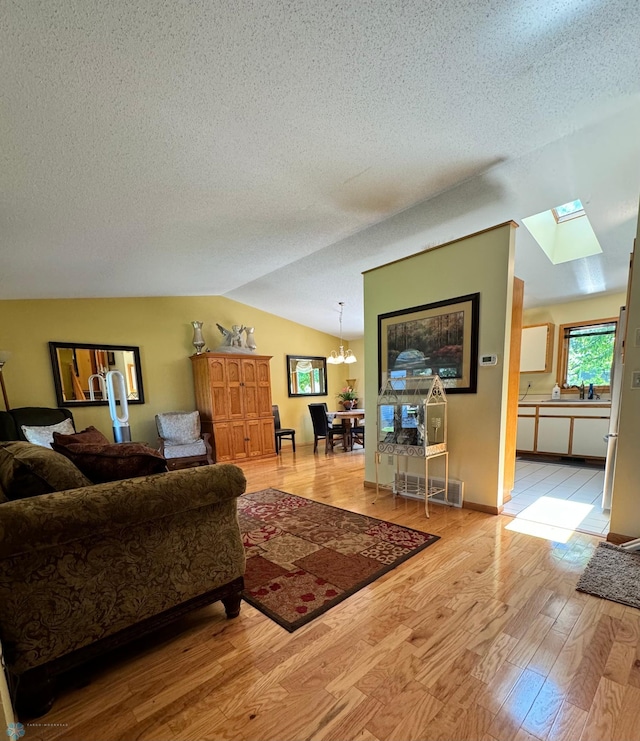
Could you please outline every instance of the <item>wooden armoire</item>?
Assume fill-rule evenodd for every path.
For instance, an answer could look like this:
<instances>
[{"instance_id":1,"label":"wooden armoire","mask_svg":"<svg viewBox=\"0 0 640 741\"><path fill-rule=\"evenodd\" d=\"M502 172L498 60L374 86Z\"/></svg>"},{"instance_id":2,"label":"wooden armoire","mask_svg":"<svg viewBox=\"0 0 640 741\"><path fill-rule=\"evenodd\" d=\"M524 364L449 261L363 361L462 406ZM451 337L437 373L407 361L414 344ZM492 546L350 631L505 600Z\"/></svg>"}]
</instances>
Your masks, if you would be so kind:
<instances>
[{"instance_id":1,"label":"wooden armoire","mask_svg":"<svg viewBox=\"0 0 640 741\"><path fill-rule=\"evenodd\" d=\"M191 356L196 404L200 414L203 432L210 432L214 455L214 460L219 463L244 459L276 456L274 421L272 410L269 356L222 353L202 353Z\"/></svg>"}]
</instances>

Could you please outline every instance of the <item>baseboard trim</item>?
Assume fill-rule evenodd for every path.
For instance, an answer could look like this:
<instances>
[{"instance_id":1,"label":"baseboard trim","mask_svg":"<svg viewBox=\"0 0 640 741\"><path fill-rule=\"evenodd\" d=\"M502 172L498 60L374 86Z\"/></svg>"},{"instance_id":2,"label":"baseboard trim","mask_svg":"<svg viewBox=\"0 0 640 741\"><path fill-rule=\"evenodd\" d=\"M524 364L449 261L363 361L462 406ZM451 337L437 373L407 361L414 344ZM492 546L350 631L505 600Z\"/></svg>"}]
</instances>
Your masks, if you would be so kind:
<instances>
[{"instance_id":1,"label":"baseboard trim","mask_svg":"<svg viewBox=\"0 0 640 741\"><path fill-rule=\"evenodd\" d=\"M366 488L370 488L374 489L377 488L375 482L373 482L365 480L364 483L364 487Z\"/></svg>"},{"instance_id":2,"label":"baseboard trim","mask_svg":"<svg viewBox=\"0 0 640 741\"><path fill-rule=\"evenodd\" d=\"M609 532L606 537L607 541L617 545L627 542L635 538L632 536L617 533Z\"/></svg>"},{"instance_id":3,"label":"baseboard trim","mask_svg":"<svg viewBox=\"0 0 640 741\"><path fill-rule=\"evenodd\" d=\"M496 506L486 505L464 500L461 507L493 515L500 515L503 509L503 506Z\"/></svg>"}]
</instances>

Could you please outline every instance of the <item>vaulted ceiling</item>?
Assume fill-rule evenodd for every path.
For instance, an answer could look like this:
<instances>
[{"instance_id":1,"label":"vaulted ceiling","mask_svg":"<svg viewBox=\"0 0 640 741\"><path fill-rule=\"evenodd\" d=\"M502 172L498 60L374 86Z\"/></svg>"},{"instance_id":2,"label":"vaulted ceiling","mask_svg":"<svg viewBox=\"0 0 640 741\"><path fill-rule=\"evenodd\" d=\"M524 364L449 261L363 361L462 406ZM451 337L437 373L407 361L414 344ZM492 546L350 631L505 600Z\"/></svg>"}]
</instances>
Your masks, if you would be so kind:
<instances>
[{"instance_id":1,"label":"vaulted ceiling","mask_svg":"<svg viewBox=\"0 0 640 741\"><path fill-rule=\"evenodd\" d=\"M292 1L148 0L12 0L0 13L1 107L0 298L190 295L222 295L335 335L339 301L345 301L345 337L362 335L362 271L510 219L516 221L578 197L582 200L604 253L554 267L523 226L516 235L516 273L526 281L525 302L531 306L624 289L637 218L640 187L640 16L637 0L412 0Z\"/></svg>"}]
</instances>

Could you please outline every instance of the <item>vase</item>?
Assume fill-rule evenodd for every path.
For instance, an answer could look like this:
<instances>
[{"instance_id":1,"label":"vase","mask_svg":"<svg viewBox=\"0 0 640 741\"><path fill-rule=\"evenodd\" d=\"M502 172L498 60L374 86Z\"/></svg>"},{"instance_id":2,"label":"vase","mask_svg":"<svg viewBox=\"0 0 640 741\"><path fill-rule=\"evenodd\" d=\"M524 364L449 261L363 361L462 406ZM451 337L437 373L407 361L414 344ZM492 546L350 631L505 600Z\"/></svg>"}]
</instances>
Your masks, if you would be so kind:
<instances>
[{"instance_id":1,"label":"vase","mask_svg":"<svg viewBox=\"0 0 640 741\"><path fill-rule=\"evenodd\" d=\"M202 333L203 322L193 321L192 324L194 331L192 343L196 350L196 354L201 354L205 343Z\"/></svg>"},{"instance_id":2,"label":"vase","mask_svg":"<svg viewBox=\"0 0 640 741\"><path fill-rule=\"evenodd\" d=\"M344 409L344 410L349 411L356 407L357 405L357 400L342 400L342 405Z\"/></svg>"},{"instance_id":3,"label":"vase","mask_svg":"<svg viewBox=\"0 0 640 741\"><path fill-rule=\"evenodd\" d=\"M246 339L246 347L252 351L255 351L257 346L256 345L254 335L254 327L245 327Z\"/></svg>"}]
</instances>

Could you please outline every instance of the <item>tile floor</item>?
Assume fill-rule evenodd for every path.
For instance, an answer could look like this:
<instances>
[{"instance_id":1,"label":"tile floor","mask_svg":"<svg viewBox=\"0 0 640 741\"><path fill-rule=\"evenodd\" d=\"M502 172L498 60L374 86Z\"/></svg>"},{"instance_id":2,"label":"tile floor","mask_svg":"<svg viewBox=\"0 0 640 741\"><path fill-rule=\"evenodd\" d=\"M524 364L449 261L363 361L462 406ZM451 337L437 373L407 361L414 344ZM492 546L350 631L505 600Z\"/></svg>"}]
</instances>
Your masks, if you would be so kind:
<instances>
[{"instance_id":1,"label":"tile floor","mask_svg":"<svg viewBox=\"0 0 640 741\"><path fill-rule=\"evenodd\" d=\"M516 463L516 480L511 499L504 507L503 514L519 518L518 519L601 535L607 535L609 528L609 512L603 513L601 503L604 475L604 469L592 467L557 463L534 462L518 459Z\"/></svg>"}]
</instances>

